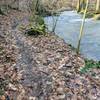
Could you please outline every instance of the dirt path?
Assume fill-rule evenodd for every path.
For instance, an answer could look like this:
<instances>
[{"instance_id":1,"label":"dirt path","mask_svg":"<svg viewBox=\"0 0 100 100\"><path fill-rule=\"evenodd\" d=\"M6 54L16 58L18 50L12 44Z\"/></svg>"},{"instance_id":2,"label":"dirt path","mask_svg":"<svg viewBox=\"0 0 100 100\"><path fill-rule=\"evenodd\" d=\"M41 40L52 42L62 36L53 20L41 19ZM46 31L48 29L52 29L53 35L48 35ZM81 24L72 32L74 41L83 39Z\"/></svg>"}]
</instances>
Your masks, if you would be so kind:
<instances>
[{"instance_id":1,"label":"dirt path","mask_svg":"<svg viewBox=\"0 0 100 100\"><path fill-rule=\"evenodd\" d=\"M25 34L20 34L20 33L17 28L17 26L21 23L22 24L21 20L19 24L18 22L16 27L16 25L12 25L15 27L13 28L15 29L11 30L12 36L12 38L15 43L15 44L19 50L19 54L17 55L17 59L16 66L18 70L19 74L21 71L22 76L20 82L20 83L24 88L25 86L24 90L25 89L23 94L20 94L18 98L16 99L21 99L26 96L24 95L27 94L27 96L31 97L36 98L39 100L43 100L54 99L56 100L57 98L61 99L65 98L65 95L63 90L64 88L64 82L62 80L62 76L59 76L59 72L57 69L56 71L57 67L58 66L53 65L51 68L51 66L49 67L48 65L48 70L52 70L52 73L51 71L49 76L48 72L45 72L45 71L43 67L44 66L38 65L37 60L39 59L35 58L36 56L36 52L34 52L35 45L34 48L33 47L32 49L33 45L29 43L31 42L23 35ZM60 92L61 93L59 97L54 95L53 95L52 91L53 92L53 87L56 91L54 91L54 93ZM49 80L53 80L52 81L51 87L50 84L45 84L50 82L49 81ZM26 90L28 90L31 89L31 92ZM50 96L49 94L51 93L51 97L48 96ZM56 88L57 88L59 89L56 90ZM23 18L22 21L24 20ZM50 87L47 86L49 85ZM24 92L27 91L26 93ZM56 74L58 75L55 75ZM53 85L55 86L52 86ZM60 86L57 86L58 85ZM32 89L33 88L35 89Z\"/></svg>"}]
</instances>

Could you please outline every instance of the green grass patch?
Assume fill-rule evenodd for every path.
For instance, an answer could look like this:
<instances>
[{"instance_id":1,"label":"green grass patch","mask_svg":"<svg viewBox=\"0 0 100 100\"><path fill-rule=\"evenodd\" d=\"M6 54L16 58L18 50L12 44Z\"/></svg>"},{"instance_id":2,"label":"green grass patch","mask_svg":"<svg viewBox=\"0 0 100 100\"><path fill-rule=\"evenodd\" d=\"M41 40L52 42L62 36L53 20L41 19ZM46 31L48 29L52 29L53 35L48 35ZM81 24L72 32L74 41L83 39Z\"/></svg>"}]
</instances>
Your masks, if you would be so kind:
<instances>
[{"instance_id":1,"label":"green grass patch","mask_svg":"<svg viewBox=\"0 0 100 100\"><path fill-rule=\"evenodd\" d=\"M85 66L82 68L80 70L81 73L85 73L89 71L90 69L95 68L100 68L100 61L97 62L92 60L87 60L86 58L85 62Z\"/></svg>"}]
</instances>

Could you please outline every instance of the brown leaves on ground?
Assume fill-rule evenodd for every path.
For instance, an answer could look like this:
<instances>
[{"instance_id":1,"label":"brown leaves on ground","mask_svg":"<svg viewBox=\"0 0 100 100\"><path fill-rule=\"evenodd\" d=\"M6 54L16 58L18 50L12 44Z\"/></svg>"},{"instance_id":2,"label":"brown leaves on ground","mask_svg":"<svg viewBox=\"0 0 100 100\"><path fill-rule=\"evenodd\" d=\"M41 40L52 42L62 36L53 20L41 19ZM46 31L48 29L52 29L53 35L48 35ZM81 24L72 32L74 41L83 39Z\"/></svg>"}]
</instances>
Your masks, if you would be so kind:
<instances>
[{"instance_id":1,"label":"brown leaves on ground","mask_svg":"<svg viewBox=\"0 0 100 100\"><path fill-rule=\"evenodd\" d=\"M21 24L23 25L27 25L24 23L28 23L28 19L22 12L18 12L12 11L9 15L4 17L0 18L1 22L0 23L0 81L0 88L3 92L1 97L0 98L1 100L5 100L10 97L10 100L99 100L100 98L100 88L93 80L91 81L90 77L86 77L89 75L84 75L79 73L79 68L83 66L84 66L84 62L83 58L79 56L73 51L71 49L67 44L65 44L63 40L56 36L52 35L44 36L40 36L36 38L32 37L28 37L21 33L18 28L19 27L16 27ZM100 71L98 71L97 76L100 77ZM16 26L16 22L19 24ZM14 24L15 19L16 21Z\"/></svg>"}]
</instances>

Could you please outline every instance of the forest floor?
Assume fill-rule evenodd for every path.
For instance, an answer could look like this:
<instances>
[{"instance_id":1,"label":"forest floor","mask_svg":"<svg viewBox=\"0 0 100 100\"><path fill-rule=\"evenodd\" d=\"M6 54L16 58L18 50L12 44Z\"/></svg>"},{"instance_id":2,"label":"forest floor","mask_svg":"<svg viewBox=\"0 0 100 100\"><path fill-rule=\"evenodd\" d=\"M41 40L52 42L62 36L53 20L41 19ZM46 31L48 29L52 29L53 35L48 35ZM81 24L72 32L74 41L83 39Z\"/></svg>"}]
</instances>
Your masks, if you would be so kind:
<instances>
[{"instance_id":1,"label":"forest floor","mask_svg":"<svg viewBox=\"0 0 100 100\"><path fill-rule=\"evenodd\" d=\"M21 31L20 26L26 26L30 23L28 14L12 10L7 16L1 15L0 16L0 96L0 100L100 100L100 69L95 68L93 69L89 72L85 74L81 74L79 70L79 69L85 65L84 60L81 56L77 56L77 54L72 50L70 46L57 36L49 34L46 36L31 37L24 34L26 30L22 30ZM95 73L96 77L91 74Z\"/></svg>"}]
</instances>

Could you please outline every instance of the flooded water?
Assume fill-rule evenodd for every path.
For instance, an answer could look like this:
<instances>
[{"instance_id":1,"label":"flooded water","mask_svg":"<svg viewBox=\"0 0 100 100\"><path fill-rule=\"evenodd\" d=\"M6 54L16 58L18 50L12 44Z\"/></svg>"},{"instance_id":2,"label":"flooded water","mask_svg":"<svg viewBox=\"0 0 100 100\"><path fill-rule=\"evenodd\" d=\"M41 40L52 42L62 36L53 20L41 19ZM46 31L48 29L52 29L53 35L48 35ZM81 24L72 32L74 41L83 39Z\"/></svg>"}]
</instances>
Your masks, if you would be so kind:
<instances>
[{"instance_id":1,"label":"flooded water","mask_svg":"<svg viewBox=\"0 0 100 100\"><path fill-rule=\"evenodd\" d=\"M80 27L82 20L82 15L77 14L75 11L64 11L66 12L62 12L59 17L55 31L56 34L62 38L68 43L74 46L75 47L77 47L78 38L80 29ZM91 59L97 60L100 61L100 21L95 21L91 19L86 19L85 21L84 34L83 38L81 42L81 46L80 51L82 55L83 53L84 57ZM46 23L49 30L50 31L52 30L53 22L54 21L52 17L51 16L49 17L45 17L45 23ZM55 16L54 18L56 18Z\"/></svg>"}]
</instances>

